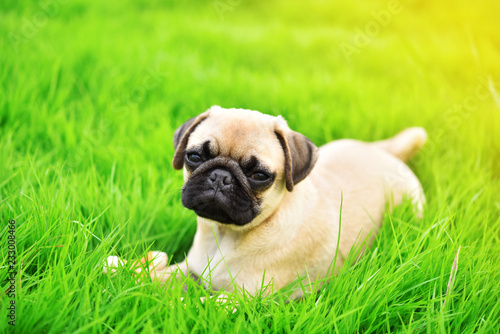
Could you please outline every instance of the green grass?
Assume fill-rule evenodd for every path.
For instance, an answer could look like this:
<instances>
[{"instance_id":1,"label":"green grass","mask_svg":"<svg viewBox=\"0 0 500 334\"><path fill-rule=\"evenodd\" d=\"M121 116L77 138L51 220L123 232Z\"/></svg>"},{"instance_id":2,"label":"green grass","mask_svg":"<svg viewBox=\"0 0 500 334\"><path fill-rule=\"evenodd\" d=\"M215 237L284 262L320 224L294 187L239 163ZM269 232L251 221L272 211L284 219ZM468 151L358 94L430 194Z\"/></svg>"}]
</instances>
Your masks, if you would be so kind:
<instances>
[{"instance_id":1,"label":"green grass","mask_svg":"<svg viewBox=\"0 0 500 334\"><path fill-rule=\"evenodd\" d=\"M401 10L364 45L354 43L359 30L374 21L370 11L389 10L387 1L362 1L354 5L347 1L220 1L233 6L220 16L211 1L64 1L45 10L35 1L2 0L0 4L0 195L2 282L0 332L13 329L7 322L8 288L7 263L8 220L16 219L16 332L23 333L169 332L252 333L258 332L339 333L405 332L498 333L500 326L500 40L498 33L499 2L485 0L478 3L400 0ZM266 113L284 115L292 128L303 133L319 145L338 138L382 139L410 126L423 126L429 131L429 144L410 164L423 184L428 203L423 221L416 221L406 204L385 218L383 227L372 248L355 264L354 260L316 294L289 304L283 294L267 297L235 296L239 309L233 314L210 299L203 305L198 298L210 294L192 283L187 293L178 288L166 290L150 282L139 286L125 269L112 278L101 273L101 261L110 254L132 259L150 249L163 250L179 262L188 250L195 232L195 215L182 207L180 200L181 173L172 169L172 136L177 125L213 105L256 109ZM452 265L461 246L454 283L447 292ZM360 46L351 57L346 57L340 45Z\"/></svg>"}]
</instances>

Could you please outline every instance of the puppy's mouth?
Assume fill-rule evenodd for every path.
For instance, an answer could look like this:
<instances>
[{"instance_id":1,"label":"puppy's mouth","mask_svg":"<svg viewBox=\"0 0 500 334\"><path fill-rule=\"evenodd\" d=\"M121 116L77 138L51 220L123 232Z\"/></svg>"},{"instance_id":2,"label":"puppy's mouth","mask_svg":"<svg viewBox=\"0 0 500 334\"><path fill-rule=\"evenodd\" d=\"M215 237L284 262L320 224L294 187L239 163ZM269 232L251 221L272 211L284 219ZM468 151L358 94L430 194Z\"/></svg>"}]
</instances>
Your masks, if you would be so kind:
<instances>
[{"instance_id":1,"label":"puppy's mouth","mask_svg":"<svg viewBox=\"0 0 500 334\"><path fill-rule=\"evenodd\" d=\"M239 184L236 178L227 171L213 170L201 175L192 176L184 186L182 193L182 202L185 207L194 211L198 216L216 221L225 224L244 225L253 221L258 214L258 206L255 201Z\"/></svg>"},{"instance_id":2,"label":"puppy's mouth","mask_svg":"<svg viewBox=\"0 0 500 334\"><path fill-rule=\"evenodd\" d=\"M194 197L184 196L185 193L190 193L190 191L183 191L182 202L185 207L194 211L198 216L216 221L225 224L245 225L251 222L256 216L251 206L245 205L245 203L235 203L228 198L219 191L206 191Z\"/></svg>"},{"instance_id":3,"label":"puppy's mouth","mask_svg":"<svg viewBox=\"0 0 500 334\"><path fill-rule=\"evenodd\" d=\"M247 208L246 210L233 212L227 212L225 207L216 201L207 201L205 202L201 202L193 206L192 209L197 215L201 217L210 219L224 224L244 225L250 223L254 219L254 215L251 208Z\"/></svg>"}]
</instances>

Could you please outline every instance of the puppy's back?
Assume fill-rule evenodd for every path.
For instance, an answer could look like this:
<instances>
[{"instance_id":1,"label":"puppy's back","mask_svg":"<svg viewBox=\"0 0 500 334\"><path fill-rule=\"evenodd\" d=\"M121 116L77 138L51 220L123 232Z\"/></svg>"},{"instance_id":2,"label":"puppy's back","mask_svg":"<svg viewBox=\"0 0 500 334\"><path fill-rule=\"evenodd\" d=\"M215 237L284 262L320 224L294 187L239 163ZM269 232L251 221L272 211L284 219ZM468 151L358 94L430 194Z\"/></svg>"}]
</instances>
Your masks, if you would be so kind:
<instances>
[{"instance_id":1,"label":"puppy's back","mask_svg":"<svg viewBox=\"0 0 500 334\"><path fill-rule=\"evenodd\" d=\"M378 229L388 205L390 210L401 203L406 196L413 201L417 215L421 215L422 208L425 198L420 183L415 175L403 161L374 143L368 143L355 140L344 139L332 142L321 147L317 164L309 177L320 195L320 207L333 211L340 210L340 201L341 193L343 198L342 209L342 222L341 241L339 249L346 255L356 241L364 241L371 231ZM339 223L335 215L328 222L335 224Z\"/></svg>"}]
</instances>

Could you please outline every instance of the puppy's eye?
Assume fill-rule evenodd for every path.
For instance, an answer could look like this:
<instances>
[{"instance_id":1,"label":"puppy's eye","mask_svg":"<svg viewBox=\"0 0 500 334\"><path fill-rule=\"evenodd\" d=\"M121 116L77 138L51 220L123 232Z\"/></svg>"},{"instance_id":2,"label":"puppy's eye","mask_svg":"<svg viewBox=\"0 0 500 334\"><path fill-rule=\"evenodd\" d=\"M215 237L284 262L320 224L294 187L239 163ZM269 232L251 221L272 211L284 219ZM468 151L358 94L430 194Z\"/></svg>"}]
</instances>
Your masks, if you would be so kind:
<instances>
[{"instance_id":1,"label":"puppy's eye","mask_svg":"<svg viewBox=\"0 0 500 334\"><path fill-rule=\"evenodd\" d=\"M192 163L198 163L202 161L202 160L201 156L195 153L188 153L187 155L186 153L187 160Z\"/></svg>"},{"instance_id":2,"label":"puppy's eye","mask_svg":"<svg viewBox=\"0 0 500 334\"><path fill-rule=\"evenodd\" d=\"M258 181L267 181L270 177L266 174L261 172L257 172L255 173L254 173L250 176L253 180Z\"/></svg>"}]
</instances>

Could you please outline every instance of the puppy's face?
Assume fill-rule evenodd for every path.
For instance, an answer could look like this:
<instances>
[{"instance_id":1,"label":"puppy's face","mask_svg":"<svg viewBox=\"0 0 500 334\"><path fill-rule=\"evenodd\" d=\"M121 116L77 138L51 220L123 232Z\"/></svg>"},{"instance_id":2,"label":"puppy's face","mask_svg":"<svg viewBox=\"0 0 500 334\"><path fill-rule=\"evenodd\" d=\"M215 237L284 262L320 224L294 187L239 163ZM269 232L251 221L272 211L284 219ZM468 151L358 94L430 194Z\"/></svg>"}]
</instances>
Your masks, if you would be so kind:
<instances>
[{"instance_id":1,"label":"puppy's face","mask_svg":"<svg viewBox=\"0 0 500 334\"><path fill-rule=\"evenodd\" d=\"M195 211L198 216L223 224L230 224L234 226L256 225L269 218L279 206L285 192L293 190L294 185L306 177L312 169L317 158L317 148L305 137L290 130L283 119L262 114L255 111L212 107L206 112L187 122L177 130L174 136L174 144L176 148L173 164L176 169L184 168L184 178L185 182L182 192L182 202L184 206Z\"/></svg>"}]
</instances>

